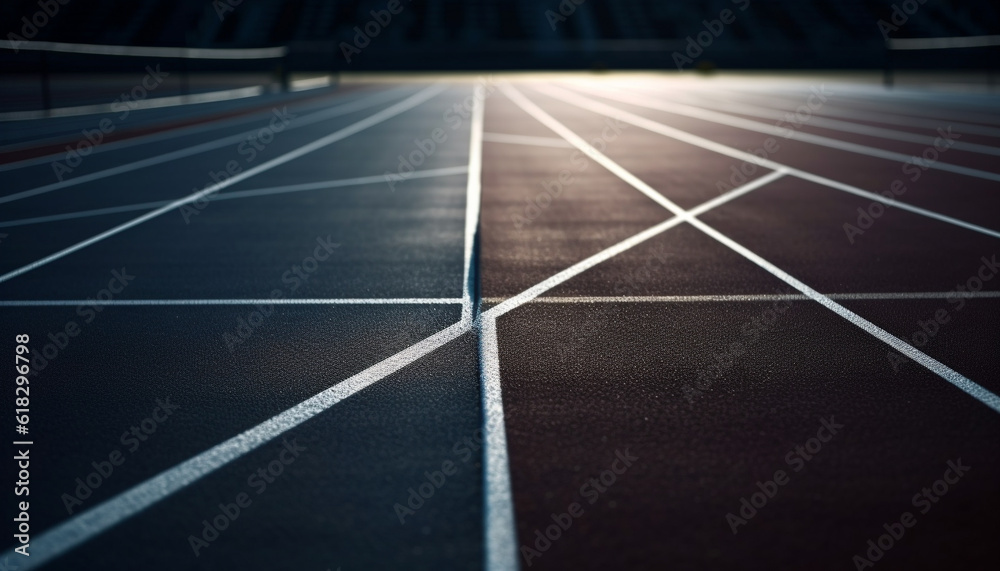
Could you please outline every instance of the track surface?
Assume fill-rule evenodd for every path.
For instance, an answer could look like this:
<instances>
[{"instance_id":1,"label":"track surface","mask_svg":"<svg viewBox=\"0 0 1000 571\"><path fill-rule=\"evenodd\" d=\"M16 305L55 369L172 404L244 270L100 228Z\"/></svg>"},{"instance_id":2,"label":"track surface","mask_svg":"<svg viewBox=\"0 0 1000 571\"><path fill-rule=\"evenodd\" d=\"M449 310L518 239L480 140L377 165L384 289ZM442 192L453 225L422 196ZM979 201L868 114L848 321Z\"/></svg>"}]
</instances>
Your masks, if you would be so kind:
<instances>
[{"instance_id":1,"label":"track surface","mask_svg":"<svg viewBox=\"0 0 1000 571\"><path fill-rule=\"evenodd\" d=\"M997 357L1000 307L1000 109L994 96L883 90L834 80L679 80L653 76L549 77L361 84L312 96L210 104L218 120L188 124L208 107L136 111L119 130L136 136L98 146L59 180L52 166L66 154L22 158L55 140L77 141L89 117L4 123L0 158L0 331L10 352L17 334L31 335L30 559L17 555L9 533L0 560L20 569L661 569L853 569L933 569L995 569L1000 498L1000 361Z\"/></svg>"}]
</instances>

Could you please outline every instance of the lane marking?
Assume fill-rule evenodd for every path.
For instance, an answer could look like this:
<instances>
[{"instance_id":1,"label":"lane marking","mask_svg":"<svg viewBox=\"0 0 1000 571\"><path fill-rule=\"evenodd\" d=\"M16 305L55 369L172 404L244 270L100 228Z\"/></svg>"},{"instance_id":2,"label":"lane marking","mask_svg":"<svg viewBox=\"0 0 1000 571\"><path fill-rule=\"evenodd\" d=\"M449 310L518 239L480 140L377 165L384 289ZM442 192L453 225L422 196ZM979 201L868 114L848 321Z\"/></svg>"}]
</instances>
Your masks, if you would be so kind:
<instances>
[{"instance_id":1,"label":"lane marking","mask_svg":"<svg viewBox=\"0 0 1000 571\"><path fill-rule=\"evenodd\" d=\"M626 122L655 133L711 151L740 160L772 169L784 169L789 175L824 186L859 196L933 219L1000 239L1000 232L902 202L898 199L893 199L840 182L817 175L768 159L763 159L757 156L698 136L596 101L569 91L550 86L543 86L536 89L566 103Z\"/></svg>"},{"instance_id":2,"label":"lane marking","mask_svg":"<svg viewBox=\"0 0 1000 571\"><path fill-rule=\"evenodd\" d=\"M828 118L813 116L808 121L808 125L834 130L868 136L929 146L933 146L936 137L932 135L925 135ZM785 119L786 113L744 103L717 101L708 102L705 97L699 97L696 101L686 100L688 104L701 108L752 116L763 119L778 120ZM986 145L961 141L952 141L952 148L973 153L1000 156L1000 147Z\"/></svg>"},{"instance_id":3,"label":"lane marking","mask_svg":"<svg viewBox=\"0 0 1000 571\"><path fill-rule=\"evenodd\" d=\"M483 412L484 418L484 466L485 504L484 516L486 526L485 571L516 571L518 567L518 545L514 517L514 513L501 385L499 357L495 316L483 315L480 322L480 340Z\"/></svg>"},{"instance_id":4,"label":"lane marking","mask_svg":"<svg viewBox=\"0 0 1000 571\"><path fill-rule=\"evenodd\" d=\"M36 307L59 306L202 306L225 305L407 305L430 304L463 304L462 298L335 298L331 299L315 298L296 299L282 298L262 298L258 299L154 299L118 300L0 300L0 307Z\"/></svg>"},{"instance_id":5,"label":"lane marking","mask_svg":"<svg viewBox=\"0 0 1000 571\"><path fill-rule=\"evenodd\" d=\"M0 276L0 283L49 263L165 213L178 207L195 201L205 196L293 160L385 121L419 105L444 91L446 85L436 84L426 88L406 99L353 124L250 169L237 174L227 179L136 218L27 265Z\"/></svg>"},{"instance_id":6,"label":"lane marking","mask_svg":"<svg viewBox=\"0 0 1000 571\"><path fill-rule=\"evenodd\" d=\"M217 194L211 201L229 200L289 193L385 183L385 175L373 175L369 176L332 180L310 183L234 191ZM172 203L170 200L159 201L111 207L7 221L0 221L0 228L104 215L132 211L147 210ZM468 173L468 166L461 166L415 171L407 179L420 179L453 176Z\"/></svg>"},{"instance_id":7,"label":"lane marking","mask_svg":"<svg viewBox=\"0 0 1000 571\"><path fill-rule=\"evenodd\" d=\"M0 196L0 204L10 202L101 179L190 156L241 142L260 129L255 129L150 157L53 183L22 191ZM394 93L387 92L295 118L285 127L285 131L313 125L318 121L323 121L372 107L393 99Z\"/></svg>"},{"instance_id":8,"label":"lane marking","mask_svg":"<svg viewBox=\"0 0 1000 571\"><path fill-rule=\"evenodd\" d=\"M208 122L201 122L181 127L104 143L91 148L90 155L100 154L124 147L131 148L181 137L230 128L241 124L257 122L271 114L271 109L254 111L223 119L212 120L208 116ZM318 109L328 108L332 104L340 104L352 102L379 93L391 92L398 93L403 89L395 88L390 90L350 92L331 97L331 101L309 101L293 100L289 102L297 113L311 113ZM44 138L26 140L0 145L0 154L21 150L29 146L56 144L66 142L74 133L61 132ZM66 151L62 150L47 155L0 164L0 172L33 166L38 164L51 163L60 155L65 155ZM275 106L283 102L278 99L272 99Z\"/></svg>"},{"instance_id":9,"label":"lane marking","mask_svg":"<svg viewBox=\"0 0 1000 571\"><path fill-rule=\"evenodd\" d=\"M475 277L473 273L473 266L480 214L483 134L485 89L480 85L475 85L473 92L473 106L470 127L469 158L467 182L464 240L463 295L462 322L472 323L475 311L474 302Z\"/></svg>"},{"instance_id":10,"label":"lane marking","mask_svg":"<svg viewBox=\"0 0 1000 571\"><path fill-rule=\"evenodd\" d=\"M573 148L567 142L561 139L549 137L541 137L520 135L488 132L484 134L484 140L488 142L510 144L559 148Z\"/></svg>"},{"instance_id":11,"label":"lane marking","mask_svg":"<svg viewBox=\"0 0 1000 571\"><path fill-rule=\"evenodd\" d=\"M803 294L718 294L716 295L660 295L638 296L583 296L539 297L532 299L527 303L580 304L607 303L692 303L715 302L764 302L806 300L811 298ZM831 299L838 300L899 300L1000 298L1000 291L982 291L978 292L920 292L823 294ZM483 298L484 303L494 304L501 303L507 299L502 297Z\"/></svg>"},{"instance_id":12,"label":"lane marking","mask_svg":"<svg viewBox=\"0 0 1000 571\"><path fill-rule=\"evenodd\" d=\"M939 161L927 162L916 156L840 140L796 130L784 129L776 126L684 104L661 101L645 96L617 92L613 94L605 94L600 97L628 104L666 112L736 128L756 132L863 155L902 163L906 163L916 159L921 166L991 181L1000 182L1000 174ZM546 92L546 88L539 88L540 91Z\"/></svg>"},{"instance_id":13,"label":"lane marking","mask_svg":"<svg viewBox=\"0 0 1000 571\"><path fill-rule=\"evenodd\" d=\"M32 557L23 559L19 567L25 571L42 566L68 551L214 471L239 458L320 414L335 405L457 338L471 328L469 324L460 322L449 327L319 393L314 396L231 438L45 531L32 539ZM4 557L16 557L11 549Z\"/></svg>"},{"instance_id":14,"label":"lane marking","mask_svg":"<svg viewBox=\"0 0 1000 571\"><path fill-rule=\"evenodd\" d=\"M1000 397L978 384L830 299L705 223L694 214L681 208L634 175L594 148L588 143L535 105L509 85L503 85L502 89L518 97L513 101L533 115L537 114L546 118L545 124L554 130L591 158L618 176L624 181L648 196L659 195L661 200L657 201L681 220L685 221L801 292L929 370L996 412L1000 413ZM527 103L530 107L524 108L521 103Z\"/></svg>"}]
</instances>

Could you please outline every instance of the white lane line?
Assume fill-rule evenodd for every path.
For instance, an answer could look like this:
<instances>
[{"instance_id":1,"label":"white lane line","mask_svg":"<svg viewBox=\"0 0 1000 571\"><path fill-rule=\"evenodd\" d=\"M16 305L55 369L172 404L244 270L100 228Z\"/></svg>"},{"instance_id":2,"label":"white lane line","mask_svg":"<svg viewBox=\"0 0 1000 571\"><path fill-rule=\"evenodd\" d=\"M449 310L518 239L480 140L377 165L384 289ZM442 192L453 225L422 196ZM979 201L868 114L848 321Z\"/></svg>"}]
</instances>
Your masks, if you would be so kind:
<instances>
[{"instance_id":1,"label":"white lane line","mask_svg":"<svg viewBox=\"0 0 1000 571\"><path fill-rule=\"evenodd\" d=\"M670 103L645 96L617 92L613 94L604 94L600 97L628 104L666 112L745 130L747 130L858 154L903 163L915 161L920 165L929 168L992 181L1000 182L1000 173L990 172L939 161L931 163L913 155L891 151L794 130L781 128L773 125L679 103Z\"/></svg>"},{"instance_id":2,"label":"white lane line","mask_svg":"<svg viewBox=\"0 0 1000 571\"><path fill-rule=\"evenodd\" d=\"M472 268L480 215L483 134L485 97L485 89L480 85L475 85L473 96L473 107L470 128L469 161L467 172L466 212L465 217L464 250L462 322L472 323L475 311L474 304L474 295L475 279Z\"/></svg>"},{"instance_id":3,"label":"white lane line","mask_svg":"<svg viewBox=\"0 0 1000 571\"><path fill-rule=\"evenodd\" d=\"M527 303L575 304L612 303L691 303L714 302L763 302L805 300L810 298L803 294L717 294L719 295L627 296L587 296L537 297ZM824 294L828 298L836 300L899 300L1000 298L1000 291L961 292L953 291L951 292L920 292ZM494 304L504 302L506 297L483 298L483 303Z\"/></svg>"},{"instance_id":4,"label":"white lane line","mask_svg":"<svg viewBox=\"0 0 1000 571\"><path fill-rule=\"evenodd\" d=\"M331 180L300 184L225 192L214 196L211 201L229 200L288 193L385 183L385 175L372 175L370 176ZM7 221L0 221L0 228L104 215L132 211L147 210L172 203L170 200L159 201L127 205L30 218ZM468 173L468 166L459 166L415 171L408 176L407 180L453 176Z\"/></svg>"},{"instance_id":5,"label":"white lane line","mask_svg":"<svg viewBox=\"0 0 1000 571\"><path fill-rule=\"evenodd\" d=\"M996 412L1000 413L1000 397L955 371L825 296L703 222L692 213L683 209L590 145L583 139L543 111L507 84L501 88L517 97L513 101L533 115L537 114L546 117L544 123L554 130L591 158L618 176L624 181L648 196L660 195L659 203L676 215L677 219L685 221L777 277L799 291L931 371ZM525 108L522 103L527 103L531 108ZM500 303L495 309L504 306Z\"/></svg>"},{"instance_id":6,"label":"white lane line","mask_svg":"<svg viewBox=\"0 0 1000 571\"><path fill-rule=\"evenodd\" d=\"M500 368L495 317L483 314L480 324L480 341L483 413L484 417L484 433L485 537L485 571L516 571L518 567L518 552L508 454L501 386Z\"/></svg>"},{"instance_id":7,"label":"white lane line","mask_svg":"<svg viewBox=\"0 0 1000 571\"><path fill-rule=\"evenodd\" d=\"M139 160L53 183L22 191L0 196L0 204L10 202L101 179L190 156L229 145L238 144L258 130L251 130L238 134L229 136ZM317 122L334 118L378 105L395 98L395 93L386 92L292 119L285 127L285 131L313 125Z\"/></svg>"},{"instance_id":8,"label":"white lane line","mask_svg":"<svg viewBox=\"0 0 1000 571\"><path fill-rule=\"evenodd\" d=\"M813 116L808 121L808 126L812 126L873 137L918 144L926 146L932 146L938 137L931 135L925 135L828 118ZM688 104L698 107L739 114L770 120L782 120L786 117L785 113L743 103L716 101L709 101L704 97L700 97L695 101L687 100ZM986 145L961 141L952 141L952 149L981 154L1000 156L1000 147Z\"/></svg>"},{"instance_id":9,"label":"white lane line","mask_svg":"<svg viewBox=\"0 0 1000 571\"><path fill-rule=\"evenodd\" d=\"M459 322L327 389L322 392L236 436L105 501L34 537L32 543L31 557L20 560L20 569L26 571L37 568L170 495L320 414L333 406L455 339L470 329L469 324ZM12 550L2 556L12 558L18 556Z\"/></svg>"},{"instance_id":10,"label":"white lane line","mask_svg":"<svg viewBox=\"0 0 1000 571\"><path fill-rule=\"evenodd\" d=\"M573 148L565 141L558 138L530 136L489 132L484 134L484 141L495 143L511 144L560 148Z\"/></svg>"},{"instance_id":11,"label":"white lane line","mask_svg":"<svg viewBox=\"0 0 1000 571\"><path fill-rule=\"evenodd\" d=\"M258 122L269 117L272 111L268 109L252 111L238 116L215 120L208 117L208 121L186 126L104 143L92 148L88 156L105 153L124 147L132 148L171 139L229 128L248 123ZM320 102L295 100L285 102L278 99L270 100L275 106L289 104L294 106L293 111L300 113L327 108L333 104L344 104L362 99L380 93L397 93L403 90L397 89L355 92L350 92ZM30 146L64 143L74 135L65 133L45 138L18 142L0 146L0 154L23 149ZM0 172L33 166L37 164L50 163L57 159L59 155L65 156L65 149L48 155L0 164Z\"/></svg>"},{"instance_id":12,"label":"white lane line","mask_svg":"<svg viewBox=\"0 0 1000 571\"><path fill-rule=\"evenodd\" d=\"M610 117L614 117L620 120L661 135L740 160L775 170L784 169L789 175L824 186L859 196L920 215L994 237L1000 238L1000 232L902 202L898 199L893 199L840 182L817 175L768 159L763 159L753 154L736 149L675 128L565 90L550 86L541 86L536 89L564 102Z\"/></svg>"},{"instance_id":13,"label":"white lane line","mask_svg":"<svg viewBox=\"0 0 1000 571\"><path fill-rule=\"evenodd\" d=\"M925 117L916 117L905 115L861 110L854 108L844 108L834 104L827 104L815 114L826 116L865 121L908 127L916 127L934 131L945 123L953 126L955 130L961 133L1000 138L1000 128L985 126L942 119L929 119ZM739 97L749 97L756 100L755 104L786 113L794 113L798 102L769 95L754 94L731 90L723 90Z\"/></svg>"},{"instance_id":14,"label":"white lane line","mask_svg":"<svg viewBox=\"0 0 1000 571\"><path fill-rule=\"evenodd\" d=\"M260 425L142 483L62 523L38 536L35 542L35 558L22 564L25 571L43 564L93 537L249 451L271 440L297 425L472 329L473 323L460 321L441 332L395 355ZM481 315L480 326L593 266L682 222L681 218L675 217L615 245L577 264L528 290L515 300L509 300ZM493 551L503 563L504 541L516 551L516 535L508 535L505 539L501 528L494 537L496 542ZM493 465L506 456L506 447L495 443L490 450L503 450L493 457ZM493 408L485 413L484 421L495 418L497 410ZM744 193L742 187L726 193L734 198ZM13 550L3 555L13 556ZM495 509L504 509L499 503ZM760 186L758 180L751 185Z\"/></svg>"},{"instance_id":15,"label":"white lane line","mask_svg":"<svg viewBox=\"0 0 1000 571\"><path fill-rule=\"evenodd\" d=\"M266 91L262 85L185 95L152 98L130 102L129 110L150 109L242 99L257 96L262 94ZM39 110L4 112L0 113L0 122L4 122L43 119L58 117L67 117L116 112L121 110L112 103L56 108L48 110Z\"/></svg>"},{"instance_id":16,"label":"white lane line","mask_svg":"<svg viewBox=\"0 0 1000 571\"><path fill-rule=\"evenodd\" d=\"M0 307L90 306L202 306L225 305L407 305L432 304L463 304L462 298L335 298L331 299L315 298L296 299L282 298L261 298L259 299L170 299L102 300L0 300Z\"/></svg>"},{"instance_id":17,"label":"white lane line","mask_svg":"<svg viewBox=\"0 0 1000 571\"><path fill-rule=\"evenodd\" d=\"M0 276L1 283L72 253L158 216L175 208L195 201L205 196L293 160L385 121L415 107L445 90L444 84L435 84L406 99L353 124L243 172L136 218L32 263Z\"/></svg>"}]
</instances>

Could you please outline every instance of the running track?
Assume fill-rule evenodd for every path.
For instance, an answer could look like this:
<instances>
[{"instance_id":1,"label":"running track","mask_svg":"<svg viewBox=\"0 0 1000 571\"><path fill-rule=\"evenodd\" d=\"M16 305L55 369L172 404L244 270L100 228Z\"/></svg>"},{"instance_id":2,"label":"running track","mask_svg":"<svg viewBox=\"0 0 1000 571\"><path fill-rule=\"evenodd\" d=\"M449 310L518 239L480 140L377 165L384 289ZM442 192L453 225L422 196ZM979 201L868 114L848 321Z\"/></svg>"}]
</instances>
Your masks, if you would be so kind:
<instances>
[{"instance_id":1,"label":"running track","mask_svg":"<svg viewBox=\"0 0 1000 571\"><path fill-rule=\"evenodd\" d=\"M13 554L14 538L5 534L10 569L707 569L854 569L870 556L878 569L994 569L1000 505L1000 363L997 356L1000 307L1000 111L995 96L882 89L832 78L674 79L656 75L546 76L365 82L299 96L137 111L127 119L98 115L4 122L0 159L0 328L10 352L17 334L28 333L36 372L31 378L31 558ZM73 142L106 117L119 136L84 156L61 181L39 148ZM910 511L914 527L893 526Z\"/></svg>"}]
</instances>

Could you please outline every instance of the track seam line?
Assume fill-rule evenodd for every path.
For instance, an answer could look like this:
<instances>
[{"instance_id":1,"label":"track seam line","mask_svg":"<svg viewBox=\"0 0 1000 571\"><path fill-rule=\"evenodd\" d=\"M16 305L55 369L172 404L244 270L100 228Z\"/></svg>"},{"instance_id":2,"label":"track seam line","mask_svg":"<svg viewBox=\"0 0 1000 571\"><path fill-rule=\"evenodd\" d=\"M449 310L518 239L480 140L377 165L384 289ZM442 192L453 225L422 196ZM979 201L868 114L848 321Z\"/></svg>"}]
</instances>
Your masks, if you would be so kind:
<instances>
[{"instance_id":1,"label":"track seam line","mask_svg":"<svg viewBox=\"0 0 1000 571\"><path fill-rule=\"evenodd\" d=\"M441 84L435 84L406 99L355 123L266 162L171 203L34 262L0 276L0 283L56 260L183 205L188 204L210 194L300 157L385 121L420 104L441 93L446 88Z\"/></svg>"},{"instance_id":2,"label":"track seam line","mask_svg":"<svg viewBox=\"0 0 1000 571\"><path fill-rule=\"evenodd\" d=\"M675 204L640 179L594 148L568 128L549 115L510 85L501 85L502 89L520 106L548 126L598 163L647 196L660 195L658 202L677 216L716 240L855 325L913 360L996 412L1000 413L1000 397L978 384L840 305L705 223L693 214L696 209L688 211Z\"/></svg>"},{"instance_id":3,"label":"track seam line","mask_svg":"<svg viewBox=\"0 0 1000 571\"><path fill-rule=\"evenodd\" d=\"M279 298L263 298L259 299L144 299L122 300L0 300L0 307L94 306L108 307L119 306L200 306L223 305L396 305L419 304L463 304L463 298L305 298L301 299Z\"/></svg>"},{"instance_id":4,"label":"track seam line","mask_svg":"<svg viewBox=\"0 0 1000 571\"><path fill-rule=\"evenodd\" d=\"M704 149L771 169L783 169L791 176L862 197L943 222L1000 239L1000 232L902 202L898 199L888 199L884 196L792 167L769 159L763 159L757 156L701 137L590 99L565 90L549 86L534 88L557 99L602 115L609 116L661 135Z\"/></svg>"},{"instance_id":5,"label":"track seam line","mask_svg":"<svg viewBox=\"0 0 1000 571\"><path fill-rule=\"evenodd\" d=\"M711 294L707 295L659 295L637 296L555 296L534 298L527 303L553 303L557 304L590 303L676 303L785 301L806 300L810 298L804 294ZM887 300L964 299L981 299L1000 298L1000 291L960 292L947 292L853 293L833 294L822 294L831 299L852 301ZM496 304L501 303L507 299L502 297L484 298L485 303Z\"/></svg>"},{"instance_id":6,"label":"track seam line","mask_svg":"<svg viewBox=\"0 0 1000 571\"><path fill-rule=\"evenodd\" d=\"M463 276L463 304L461 318L463 322L472 323L475 311L473 296L474 283L473 266L476 241L480 216L482 179L482 163L485 89L478 85L473 88L473 106L470 125L469 160L467 171L466 205L464 239Z\"/></svg>"}]
</instances>

